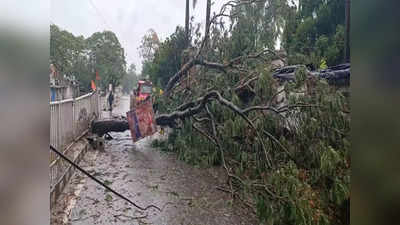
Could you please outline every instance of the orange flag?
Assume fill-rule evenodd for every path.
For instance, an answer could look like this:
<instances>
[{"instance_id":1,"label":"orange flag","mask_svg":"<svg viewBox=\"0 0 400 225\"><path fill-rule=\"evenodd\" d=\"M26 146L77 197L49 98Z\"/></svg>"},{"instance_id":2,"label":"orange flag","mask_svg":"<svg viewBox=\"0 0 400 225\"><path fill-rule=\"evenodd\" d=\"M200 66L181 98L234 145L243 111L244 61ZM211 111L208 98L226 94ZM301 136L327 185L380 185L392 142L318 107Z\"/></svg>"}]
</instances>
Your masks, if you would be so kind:
<instances>
[{"instance_id":1,"label":"orange flag","mask_svg":"<svg viewBox=\"0 0 400 225\"><path fill-rule=\"evenodd\" d=\"M96 85L94 81L92 79L91 82L91 87L93 91L96 91Z\"/></svg>"}]
</instances>

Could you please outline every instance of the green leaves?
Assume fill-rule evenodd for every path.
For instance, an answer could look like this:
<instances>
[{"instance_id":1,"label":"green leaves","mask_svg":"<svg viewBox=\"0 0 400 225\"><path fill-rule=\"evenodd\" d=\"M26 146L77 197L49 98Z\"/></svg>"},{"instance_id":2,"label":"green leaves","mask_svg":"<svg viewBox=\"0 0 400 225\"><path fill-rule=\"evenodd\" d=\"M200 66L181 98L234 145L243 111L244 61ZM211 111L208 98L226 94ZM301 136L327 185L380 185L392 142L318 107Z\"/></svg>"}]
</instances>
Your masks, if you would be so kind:
<instances>
[{"instance_id":1,"label":"green leaves","mask_svg":"<svg viewBox=\"0 0 400 225\"><path fill-rule=\"evenodd\" d=\"M307 81L307 77L308 75L306 69L303 65L302 67L301 67L297 69L296 68L295 75L295 88L300 88L304 86L305 84L306 79Z\"/></svg>"},{"instance_id":2,"label":"green leaves","mask_svg":"<svg viewBox=\"0 0 400 225\"><path fill-rule=\"evenodd\" d=\"M284 17L289 7L286 0L264 0L253 4L245 4L241 6L233 8L231 14L232 16L231 20L233 25L230 40L227 51L229 52L229 56L232 58L251 52L256 52L265 48L274 49L277 37L282 33L282 29L285 22Z\"/></svg>"},{"instance_id":3,"label":"green leaves","mask_svg":"<svg viewBox=\"0 0 400 225\"><path fill-rule=\"evenodd\" d=\"M131 93L131 91L135 88L136 88L137 83L138 79L136 72L136 68L134 64L131 64L129 69L127 73L123 78L121 81L124 93Z\"/></svg>"},{"instance_id":4,"label":"green leaves","mask_svg":"<svg viewBox=\"0 0 400 225\"><path fill-rule=\"evenodd\" d=\"M101 78L100 82L100 87L105 88L110 82L115 87L119 85L126 73L126 63L124 54L124 50L115 34L111 31L97 32L87 39L82 36L77 37L65 30L61 30L55 25L50 25L50 61L54 64L61 75L74 75L79 81L81 86L81 90L86 91L90 91L90 81L95 79L95 71L98 71Z\"/></svg>"},{"instance_id":5,"label":"green leaves","mask_svg":"<svg viewBox=\"0 0 400 225\"><path fill-rule=\"evenodd\" d=\"M344 31L343 27L344 23L344 5L345 1L339 0L324 1L322 0L299 0L299 10L289 10L285 18L285 26L282 43L293 61L290 63L297 64L303 63L307 64L312 63L317 69L321 58L326 59L328 66L335 65L342 62L344 54ZM307 58L293 58L297 54L301 54L315 59L311 60Z\"/></svg>"},{"instance_id":6,"label":"green leaves","mask_svg":"<svg viewBox=\"0 0 400 225\"><path fill-rule=\"evenodd\" d=\"M347 199L349 199L350 195L350 190L349 185L348 183L344 183L342 180L335 178L333 182L334 182L333 187L334 188L330 189L329 196L331 201L335 204L339 206Z\"/></svg>"},{"instance_id":7,"label":"green leaves","mask_svg":"<svg viewBox=\"0 0 400 225\"><path fill-rule=\"evenodd\" d=\"M173 130L168 141L169 149L175 151L180 159L195 165L214 165L222 162L222 152L229 171L243 181L233 178L234 187L244 193L252 195L261 223L270 224L334 224L337 215L331 213L340 211L340 204L349 199L350 175L350 145L348 139L350 128L350 117L343 112L349 110L349 100L323 80L311 79L304 67L295 71L295 82L280 84L271 77L267 57L260 60L248 59L235 63L234 68L227 68L225 72L204 67L194 68L189 78L192 82L188 87L185 79L171 96L163 100L163 109L167 114L183 103L191 102L212 90L218 90L223 97L242 109L254 106L269 106L279 108L289 103L293 107L281 108L288 111L279 114L266 110L257 110L246 114L256 129L252 129L247 122L236 113L215 101L208 105L215 121L217 137L222 151L209 139L192 129L193 123L209 135L213 135L213 127L205 110L196 115L202 122L190 118L179 122L180 129ZM266 47L272 48L275 42L274 38L282 31L278 28L285 26L282 42L289 54L289 63L298 62L305 63L320 67L322 59L326 61L326 67L340 59L343 31L340 21L331 13L338 12L339 1L300 0L301 9L290 8L284 0L265 0L255 4L232 8L233 22L232 31L227 32L224 27L214 26L210 43L211 48L205 50L204 59L220 63L228 63L234 56L242 56ZM191 54L190 50L183 51L177 40L184 37L183 32L177 31L161 44L153 60L145 63L144 68L151 76L153 81L161 85L180 68L179 63ZM254 92L255 96L250 102L241 101L235 92L235 88L254 77L259 78L245 86ZM272 96L283 89L285 91L275 101L271 101ZM272 161L271 166L266 167L268 160ZM261 147L261 138L266 148ZM333 16L330 20L327 15Z\"/></svg>"},{"instance_id":8,"label":"green leaves","mask_svg":"<svg viewBox=\"0 0 400 225\"><path fill-rule=\"evenodd\" d=\"M91 52L90 57L91 62L94 67L99 73L101 78L100 82L102 88L106 88L110 83L115 87L119 85L126 73L126 63L125 58L124 51L118 39L114 33L110 31L104 31L102 32L97 32L87 39L87 49Z\"/></svg>"},{"instance_id":9,"label":"green leaves","mask_svg":"<svg viewBox=\"0 0 400 225\"><path fill-rule=\"evenodd\" d=\"M324 175L325 176L330 176L334 175L335 169L337 168L337 164L341 161L341 157L340 156L333 148L329 146L326 150L322 153L320 161L320 167L321 171Z\"/></svg>"},{"instance_id":10,"label":"green leaves","mask_svg":"<svg viewBox=\"0 0 400 225\"><path fill-rule=\"evenodd\" d=\"M164 41L162 42L157 42L153 43L147 40L149 38L146 36L144 37L140 51L147 52L146 54L142 56L144 60L143 65L142 74L151 76L150 78L154 84L162 88L164 88L171 76L173 76L180 68L183 62L182 57L183 50L185 49L185 36L184 29L178 26L175 32Z\"/></svg>"}]
</instances>

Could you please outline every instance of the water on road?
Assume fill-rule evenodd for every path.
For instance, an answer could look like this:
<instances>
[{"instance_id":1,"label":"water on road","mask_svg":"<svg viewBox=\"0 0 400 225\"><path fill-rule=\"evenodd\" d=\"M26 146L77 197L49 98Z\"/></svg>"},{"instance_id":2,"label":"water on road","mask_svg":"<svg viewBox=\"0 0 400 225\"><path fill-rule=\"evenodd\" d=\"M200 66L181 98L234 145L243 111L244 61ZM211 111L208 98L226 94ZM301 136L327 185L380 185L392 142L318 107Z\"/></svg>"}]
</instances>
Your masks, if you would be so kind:
<instances>
[{"instance_id":1,"label":"water on road","mask_svg":"<svg viewBox=\"0 0 400 225\"><path fill-rule=\"evenodd\" d=\"M164 138L158 134L144 139L134 144L130 137L130 131L120 133L111 133L113 140L106 141L105 151L89 150L79 164L85 169L115 190L126 196L134 202L143 207L152 204L162 208L161 213L154 208L143 212L105 189L81 173L76 172L58 200L57 205L52 210L52 224L69 224L73 225L100 224L196 224L202 225L245 224L257 224L254 215L250 213L248 208L241 206L237 201L233 201L230 194L216 189L216 187L226 186L226 177L224 171L219 168L197 168L177 160L173 153L166 153L150 147L153 138ZM125 115L129 108L129 97L122 97L119 106L113 110L113 114Z\"/></svg>"}]
</instances>

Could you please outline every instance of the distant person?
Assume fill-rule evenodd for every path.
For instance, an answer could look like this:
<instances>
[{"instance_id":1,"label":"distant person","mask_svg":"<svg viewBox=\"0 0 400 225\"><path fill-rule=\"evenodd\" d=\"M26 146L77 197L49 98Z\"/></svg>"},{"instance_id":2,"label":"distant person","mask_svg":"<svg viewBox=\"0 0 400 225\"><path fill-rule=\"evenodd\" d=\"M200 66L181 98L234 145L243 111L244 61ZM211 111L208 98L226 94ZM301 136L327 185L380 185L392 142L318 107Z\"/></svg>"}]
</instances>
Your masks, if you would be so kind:
<instances>
[{"instance_id":1,"label":"distant person","mask_svg":"<svg viewBox=\"0 0 400 225\"><path fill-rule=\"evenodd\" d=\"M110 93L108 97L108 101L110 109L110 112L112 112L112 109L114 97L113 91L110 91Z\"/></svg>"}]
</instances>

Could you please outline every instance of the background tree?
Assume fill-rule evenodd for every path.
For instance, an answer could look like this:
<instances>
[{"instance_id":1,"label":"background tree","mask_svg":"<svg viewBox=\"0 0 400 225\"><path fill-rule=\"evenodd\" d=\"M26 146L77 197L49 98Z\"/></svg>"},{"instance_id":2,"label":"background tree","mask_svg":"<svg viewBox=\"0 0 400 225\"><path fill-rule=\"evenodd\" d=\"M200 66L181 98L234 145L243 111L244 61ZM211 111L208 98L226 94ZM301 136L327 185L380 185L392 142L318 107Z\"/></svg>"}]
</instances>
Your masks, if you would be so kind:
<instances>
[{"instance_id":1,"label":"background tree","mask_svg":"<svg viewBox=\"0 0 400 225\"><path fill-rule=\"evenodd\" d=\"M101 78L100 85L101 88L105 88L110 83L112 83L114 87L118 85L126 73L126 65L124 51L114 33L109 31L95 33L87 39L82 36L75 36L71 33L61 29L55 25L50 25L50 61L54 64L61 75L75 76L79 80L80 89L84 92L88 92L91 90L90 85L90 81L95 79L95 72L98 71Z\"/></svg>"},{"instance_id":2,"label":"background tree","mask_svg":"<svg viewBox=\"0 0 400 225\"><path fill-rule=\"evenodd\" d=\"M122 84L123 89L122 89L124 93L128 94L132 92L132 90L136 87L138 79L136 72L136 68L135 64L131 64L129 68L128 69L126 76L125 75L121 82Z\"/></svg>"},{"instance_id":3,"label":"background tree","mask_svg":"<svg viewBox=\"0 0 400 225\"><path fill-rule=\"evenodd\" d=\"M258 51L267 48L273 50L277 39L281 34L284 27L286 14L289 9L289 7L286 0L261 0L259 1L255 1L251 4L243 4L232 9L230 13L230 21L231 23L229 32L231 33L230 46L225 47L231 51L228 54L229 57L234 57L251 52Z\"/></svg>"},{"instance_id":4,"label":"background tree","mask_svg":"<svg viewBox=\"0 0 400 225\"><path fill-rule=\"evenodd\" d=\"M319 68L322 60L326 61L328 65L335 65L343 62L344 56L344 42L345 34L344 30L345 14L345 0L299 0L298 7L292 5L285 18L285 26L284 33L282 37L282 44L285 50L288 52L290 64L297 64L301 63L308 64L312 64L315 68Z\"/></svg>"},{"instance_id":5,"label":"background tree","mask_svg":"<svg viewBox=\"0 0 400 225\"><path fill-rule=\"evenodd\" d=\"M50 25L50 59L52 62L60 72L70 74L75 66L76 60L79 55L84 54L85 45L85 41L83 36L76 37L71 33L65 30L61 30L55 25Z\"/></svg>"},{"instance_id":6,"label":"background tree","mask_svg":"<svg viewBox=\"0 0 400 225\"><path fill-rule=\"evenodd\" d=\"M153 83L158 86L163 88L166 84L170 78L171 74L173 74L180 69L182 60L182 54L185 48L186 48L185 43L186 38L184 29L178 26L175 31L171 36L167 37L165 41L161 42L159 46L154 53L153 60L145 60L142 67L142 75L146 76L148 75Z\"/></svg>"},{"instance_id":7,"label":"background tree","mask_svg":"<svg viewBox=\"0 0 400 225\"><path fill-rule=\"evenodd\" d=\"M93 74L90 69L90 62L88 58L89 57L87 48L86 47L86 42L83 36L76 37L71 33L67 31L59 29L56 25L50 25L50 61L56 66L57 70L61 76L66 75L70 76L73 75L78 79L81 91L86 92L90 90L90 80L94 78L91 77Z\"/></svg>"},{"instance_id":8,"label":"background tree","mask_svg":"<svg viewBox=\"0 0 400 225\"><path fill-rule=\"evenodd\" d=\"M120 84L120 82L126 73L126 64L124 50L121 45L118 39L114 33L110 31L104 31L102 32L97 32L90 36L87 40L87 46L90 52L90 59L96 71L98 71L101 78L100 82L101 88L107 88L109 84L112 84L114 88Z\"/></svg>"},{"instance_id":9,"label":"background tree","mask_svg":"<svg viewBox=\"0 0 400 225\"><path fill-rule=\"evenodd\" d=\"M160 43L160 41L157 34L154 30L155 29L149 29L146 34L142 37L141 44L138 49L139 50L139 54L143 61L149 61L153 60L155 52L159 47Z\"/></svg>"}]
</instances>

